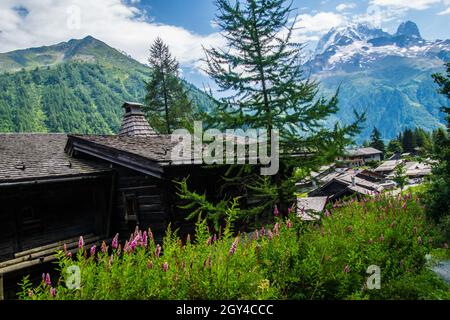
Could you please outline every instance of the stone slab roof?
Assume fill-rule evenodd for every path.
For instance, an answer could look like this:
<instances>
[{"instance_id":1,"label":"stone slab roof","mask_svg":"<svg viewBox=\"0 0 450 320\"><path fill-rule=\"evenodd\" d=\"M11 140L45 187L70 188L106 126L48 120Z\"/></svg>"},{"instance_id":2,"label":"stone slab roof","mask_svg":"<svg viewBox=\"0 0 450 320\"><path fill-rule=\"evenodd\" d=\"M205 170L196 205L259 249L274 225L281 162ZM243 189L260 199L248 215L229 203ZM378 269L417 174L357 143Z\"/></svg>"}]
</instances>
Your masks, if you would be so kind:
<instances>
[{"instance_id":1,"label":"stone slab roof","mask_svg":"<svg viewBox=\"0 0 450 320\"><path fill-rule=\"evenodd\" d=\"M358 156L366 156L378 154L382 154L382 152L381 151L371 147L369 147L365 148L351 149L346 151L346 155L349 156L355 157Z\"/></svg>"},{"instance_id":2,"label":"stone slab roof","mask_svg":"<svg viewBox=\"0 0 450 320\"><path fill-rule=\"evenodd\" d=\"M113 136L89 135L70 135L69 138L73 137L73 138L91 143L124 152L133 154L159 163L160 165L169 164L171 159L171 152L176 143L171 141L171 135L166 135L138 136L121 136L117 135Z\"/></svg>"},{"instance_id":3,"label":"stone slab roof","mask_svg":"<svg viewBox=\"0 0 450 320\"><path fill-rule=\"evenodd\" d=\"M32 180L52 179L75 176L90 175L97 173L103 173L109 171L107 167L91 162L69 157L64 151L67 140L67 134L0 134L0 184Z\"/></svg>"}]
</instances>

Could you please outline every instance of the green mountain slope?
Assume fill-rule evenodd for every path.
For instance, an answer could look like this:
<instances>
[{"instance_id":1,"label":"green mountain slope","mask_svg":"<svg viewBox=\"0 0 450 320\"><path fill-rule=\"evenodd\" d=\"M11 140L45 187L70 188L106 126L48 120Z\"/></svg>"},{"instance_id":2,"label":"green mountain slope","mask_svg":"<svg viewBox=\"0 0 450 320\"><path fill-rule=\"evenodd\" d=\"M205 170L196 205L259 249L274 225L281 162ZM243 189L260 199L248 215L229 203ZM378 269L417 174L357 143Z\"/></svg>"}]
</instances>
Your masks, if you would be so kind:
<instances>
[{"instance_id":1,"label":"green mountain slope","mask_svg":"<svg viewBox=\"0 0 450 320\"><path fill-rule=\"evenodd\" d=\"M150 69L102 42L91 37L87 37L81 40L72 40L52 46L29 49L0 54L0 132L59 132L109 134L118 132L120 126L122 114L121 106L124 101L143 101L145 94L144 85L150 73ZM196 105L203 109L209 109L212 102L207 95L192 85L185 83Z\"/></svg>"}]
</instances>

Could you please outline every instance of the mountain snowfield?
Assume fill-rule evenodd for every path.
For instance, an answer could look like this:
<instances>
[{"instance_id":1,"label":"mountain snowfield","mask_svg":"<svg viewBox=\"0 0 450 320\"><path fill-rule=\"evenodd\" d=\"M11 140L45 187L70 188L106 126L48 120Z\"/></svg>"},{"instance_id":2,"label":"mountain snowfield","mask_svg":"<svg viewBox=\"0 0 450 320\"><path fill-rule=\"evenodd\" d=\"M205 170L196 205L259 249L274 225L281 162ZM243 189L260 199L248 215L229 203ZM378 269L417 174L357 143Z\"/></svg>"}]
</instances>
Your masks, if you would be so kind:
<instances>
[{"instance_id":1,"label":"mountain snowfield","mask_svg":"<svg viewBox=\"0 0 450 320\"><path fill-rule=\"evenodd\" d=\"M441 126L445 119L438 109L448 101L436 93L437 88L431 77L431 73L443 71L444 61L450 61L450 40L440 40L430 41L423 39L416 24L410 21L401 24L395 34L390 34L380 29L361 24L350 25L331 29L318 43L314 53L305 64L306 69L311 72L312 77L319 80L325 93L330 96L340 86L340 112L330 121L352 121L353 111L366 112L367 119L364 130L358 140L360 142L368 138L374 126L380 130L384 139L391 139L405 128L419 126L431 130Z\"/></svg>"}]
</instances>

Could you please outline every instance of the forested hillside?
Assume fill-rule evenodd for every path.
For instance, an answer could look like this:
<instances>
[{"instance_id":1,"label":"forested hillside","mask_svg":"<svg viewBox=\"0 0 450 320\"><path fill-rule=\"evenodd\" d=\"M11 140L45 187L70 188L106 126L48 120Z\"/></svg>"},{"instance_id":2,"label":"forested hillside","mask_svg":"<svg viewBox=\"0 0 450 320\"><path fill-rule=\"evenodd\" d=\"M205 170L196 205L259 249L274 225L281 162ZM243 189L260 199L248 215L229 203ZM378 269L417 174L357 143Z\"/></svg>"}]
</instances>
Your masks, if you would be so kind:
<instances>
[{"instance_id":1,"label":"forested hillside","mask_svg":"<svg viewBox=\"0 0 450 320\"><path fill-rule=\"evenodd\" d=\"M80 40L74 40L53 46L23 50L12 53L0 54L0 105L0 132L64 132L94 134L111 134L118 131L121 121L122 113L121 106L124 101L132 101L143 102L145 95L144 86L152 70L101 42L91 37ZM208 109L211 102L207 96L192 85L186 83L189 94L197 108Z\"/></svg>"}]
</instances>

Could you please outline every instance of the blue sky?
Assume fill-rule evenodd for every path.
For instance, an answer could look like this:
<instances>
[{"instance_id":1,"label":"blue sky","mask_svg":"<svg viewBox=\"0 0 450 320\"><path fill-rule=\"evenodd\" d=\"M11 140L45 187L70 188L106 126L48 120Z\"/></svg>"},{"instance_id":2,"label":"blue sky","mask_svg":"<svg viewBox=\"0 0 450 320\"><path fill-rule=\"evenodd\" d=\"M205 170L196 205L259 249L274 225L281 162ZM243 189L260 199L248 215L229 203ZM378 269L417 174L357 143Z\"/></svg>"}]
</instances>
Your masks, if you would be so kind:
<instances>
[{"instance_id":1,"label":"blue sky","mask_svg":"<svg viewBox=\"0 0 450 320\"><path fill-rule=\"evenodd\" d=\"M200 60L204 57L202 46L221 46L225 43L218 30L214 28L212 23L215 13L214 0L38 0L0 0L0 52L4 52L31 47L54 44L74 38L80 38L91 35L145 63L150 45L157 36L163 38L179 61L183 69L183 76L201 88L203 83L208 81L201 71L202 64ZM450 0L293 0L293 4L298 10L298 30L294 35L295 41L306 42L313 48L317 40L331 28L355 22L368 22L393 33L402 21L411 20L417 23L424 38L431 40L450 38Z\"/></svg>"},{"instance_id":2,"label":"blue sky","mask_svg":"<svg viewBox=\"0 0 450 320\"><path fill-rule=\"evenodd\" d=\"M397 12L389 19L385 19L382 23L382 27L389 31L394 32L401 21L412 20L418 24L424 38L429 39L443 39L449 37L450 21L450 11L446 14L440 14L450 7L450 1L404 1L400 0L384 1L367 1L357 0L353 1L331 0L294 0L293 4L299 14L309 14L313 15L322 12L333 12L348 16L355 15L359 15L375 11L377 7L381 10L390 10ZM147 0L139 2L138 6L147 10L155 22L166 24L175 24L201 34L208 34L215 31L211 25L211 21L214 17L215 6L213 0ZM398 3L398 5L388 6L378 5L385 3Z\"/></svg>"}]
</instances>

